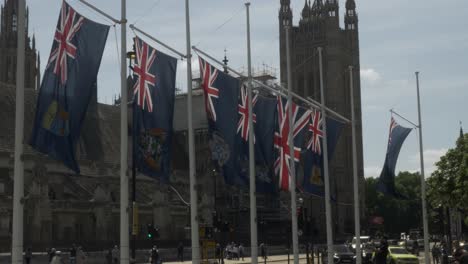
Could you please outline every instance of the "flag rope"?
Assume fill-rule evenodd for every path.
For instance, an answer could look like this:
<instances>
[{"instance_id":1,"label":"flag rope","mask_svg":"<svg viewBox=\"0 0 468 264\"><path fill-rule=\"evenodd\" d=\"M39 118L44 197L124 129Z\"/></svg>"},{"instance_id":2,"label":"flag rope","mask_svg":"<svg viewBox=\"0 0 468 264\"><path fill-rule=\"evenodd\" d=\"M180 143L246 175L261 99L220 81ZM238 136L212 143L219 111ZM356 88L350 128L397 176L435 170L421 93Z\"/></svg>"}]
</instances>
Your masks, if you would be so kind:
<instances>
[{"instance_id":1,"label":"flag rope","mask_svg":"<svg viewBox=\"0 0 468 264\"><path fill-rule=\"evenodd\" d=\"M240 9L224 22L215 28L215 29L208 33L210 35L217 32L220 29L228 23L237 16L244 10L244 6ZM204 39L199 40L194 46L198 46L202 43Z\"/></svg>"},{"instance_id":2,"label":"flag rope","mask_svg":"<svg viewBox=\"0 0 468 264\"><path fill-rule=\"evenodd\" d=\"M132 24L134 25L142 19L149 15L153 10L154 8L160 4L161 0L156 0L151 8L146 12L142 15L139 16Z\"/></svg>"}]
</instances>

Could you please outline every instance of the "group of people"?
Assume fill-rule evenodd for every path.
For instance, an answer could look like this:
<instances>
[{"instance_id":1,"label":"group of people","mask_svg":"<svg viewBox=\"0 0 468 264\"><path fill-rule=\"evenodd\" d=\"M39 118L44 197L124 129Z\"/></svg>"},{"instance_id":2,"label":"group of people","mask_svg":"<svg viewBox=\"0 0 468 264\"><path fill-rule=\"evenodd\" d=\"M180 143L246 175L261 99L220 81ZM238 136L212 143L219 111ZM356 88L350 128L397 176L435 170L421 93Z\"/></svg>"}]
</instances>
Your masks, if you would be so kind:
<instances>
[{"instance_id":1,"label":"group of people","mask_svg":"<svg viewBox=\"0 0 468 264\"><path fill-rule=\"evenodd\" d=\"M434 244L431 250L433 261L433 263L438 264L448 264L451 262L449 259L449 250L447 245L444 241L439 243L434 243ZM468 264L468 253L464 248L460 247L459 243L455 242L454 241L452 256L453 256L452 261L454 261L459 263L460 264Z\"/></svg>"},{"instance_id":2,"label":"group of people","mask_svg":"<svg viewBox=\"0 0 468 264\"><path fill-rule=\"evenodd\" d=\"M87 259L86 255L81 246L76 246L78 245L73 244L69 251L68 263L71 264L82 264L86 263L86 259ZM63 264L67 263L63 257L62 256L62 252L53 248L51 248L48 252L48 260L50 264ZM26 263L32 263L28 259L27 257L26 259ZM26 256L28 256L28 251L31 249L28 249L27 253L26 251Z\"/></svg>"},{"instance_id":3,"label":"group of people","mask_svg":"<svg viewBox=\"0 0 468 264\"><path fill-rule=\"evenodd\" d=\"M226 245L223 253L224 255L223 257L227 259L237 260L241 259L244 260L244 248L242 244L237 244L233 242L232 242ZM216 251L217 251L216 254L219 255L220 253L218 248L220 248L220 246L221 245L217 244Z\"/></svg>"}]
</instances>

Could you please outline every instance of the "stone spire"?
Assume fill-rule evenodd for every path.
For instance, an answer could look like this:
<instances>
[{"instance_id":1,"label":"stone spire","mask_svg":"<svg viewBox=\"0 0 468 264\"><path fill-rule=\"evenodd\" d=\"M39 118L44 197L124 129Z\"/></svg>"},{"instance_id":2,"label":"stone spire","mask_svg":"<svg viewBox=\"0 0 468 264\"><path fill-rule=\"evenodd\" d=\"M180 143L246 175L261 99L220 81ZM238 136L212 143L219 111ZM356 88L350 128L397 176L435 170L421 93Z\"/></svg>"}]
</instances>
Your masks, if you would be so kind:
<instances>
[{"instance_id":1,"label":"stone spire","mask_svg":"<svg viewBox=\"0 0 468 264\"><path fill-rule=\"evenodd\" d=\"M227 51L228 50L224 49L224 57L223 61L224 65L223 64L224 72L225 73L227 74L228 72L228 64L229 60L227 58Z\"/></svg>"}]
</instances>

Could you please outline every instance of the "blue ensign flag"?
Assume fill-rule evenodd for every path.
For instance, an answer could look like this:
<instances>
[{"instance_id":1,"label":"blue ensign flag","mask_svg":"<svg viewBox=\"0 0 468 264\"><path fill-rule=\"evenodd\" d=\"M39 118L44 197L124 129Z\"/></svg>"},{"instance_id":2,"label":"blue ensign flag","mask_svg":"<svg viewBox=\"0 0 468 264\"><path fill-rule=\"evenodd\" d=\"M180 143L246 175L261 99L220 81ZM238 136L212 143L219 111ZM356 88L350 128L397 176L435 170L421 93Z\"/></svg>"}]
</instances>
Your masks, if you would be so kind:
<instances>
[{"instance_id":1,"label":"blue ensign flag","mask_svg":"<svg viewBox=\"0 0 468 264\"><path fill-rule=\"evenodd\" d=\"M292 102L292 118L290 116L289 111L289 102L280 96L277 96L277 130L274 135L274 146L276 150L276 159L274 165L275 173L278 177L279 181L278 183L280 190L286 191L290 191L291 181L290 165L292 159L295 163L300 161L301 155L301 151L304 139L306 127L309 122L310 111L299 106ZM293 142L294 146L293 151L293 158L290 157L289 133L291 129L293 137ZM293 127L290 127L290 118L292 119ZM295 172L297 176L298 166L295 166L296 171Z\"/></svg>"},{"instance_id":2,"label":"blue ensign flag","mask_svg":"<svg viewBox=\"0 0 468 264\"><path fill-rule=\"evenodd\" d=\"M406 198L398 192L395 187L395 169L399 153L404 142L407 137L412 129L400 126L392 116L390 127L389 138L386 156L383 168L377 184L377 190L385 194L396 198Z\"/></svg>"},{"instance_id":3,"label":"blue ensign flag","mask_svg":"<svg viewBox=\"0 0 468 264\"><path fill-rule=\"evenodd\" d=\"M213 160L215 165L219 172L224 176L225 184L244 186L248 184L248 179L241 172L241 167L239 163L239 154L241 145L237 141L237 127L239 118L238 115L238 101L240 86L239 80L217 69L200 57L199 58L202 87L204 92L205 106L209 127L209 143Z\"/></svg>"},{"instance_id":4,"label":"blue ensign flag","mask_svg":"<svg viewBox=\"0 0 468 264\"><path fill-rule=\"evenodd\" d=\"M173 132L173 118L175 99L175 86L177 59L167 55L153 48L139 38L134 39L136 55L136 60L133 66L134 77L133 94L133 130L134 146L133 150L136 169L140 172L148 176L159 179L164 183L168 183L171 173L172 140Z\"/></svg>"},{"instance_id":5,"label":"blue ensign flag","mask_svg":"<svg viewBox=\"0 0 468 264\"><path fill-rule=\"evenodd\" d=\"M303 162L304 174L302 186L303 191L317 196L324 197L324 180L323 147L323 138L324 134L322 121L323 119L321 111L317 110L313 110L311 113L309 127L308 126L309 138L306 149L303 155ZM327 140L328 160L331 160L344 124L332 118L327 118Z\"/></svg>"},{"instance_id":6,"label":"blue ensign flag","mask_svg":"<svg viewBox=\"0 0 468 264\"><path fill-rule=\"evenodd\" d=\"M277 121L277 102L276 98L263 96L255 93L252 100L253 111L255 154L256 190L258 193L275 193L277 190L277 184L274 180L274 144L273 140ZM239 99L239 107L238 105L239 119L237 129L238 137L238 141L241 145L240 163L242 173L246 179L249 177L249 132L250 128L248 124L248 102L247 89L244 85L241 89L241 95Z\"/></svg>"},{"instance_id":7,"label":"blue ensign flag","mask_svg":"<svg viewBox=\"0 0 468 264\"><path fill-rule=\"evenodd\" d=\"M96 81L109 29L109 26L99 24L84 17L78 13L63 0L62 6L49 60L38 95L35 118L30 144L34 149L62 162L78 174L80 170L75 157L75 145L80 136L80 131L86 112Z\"/></svg>"}]
</instances>

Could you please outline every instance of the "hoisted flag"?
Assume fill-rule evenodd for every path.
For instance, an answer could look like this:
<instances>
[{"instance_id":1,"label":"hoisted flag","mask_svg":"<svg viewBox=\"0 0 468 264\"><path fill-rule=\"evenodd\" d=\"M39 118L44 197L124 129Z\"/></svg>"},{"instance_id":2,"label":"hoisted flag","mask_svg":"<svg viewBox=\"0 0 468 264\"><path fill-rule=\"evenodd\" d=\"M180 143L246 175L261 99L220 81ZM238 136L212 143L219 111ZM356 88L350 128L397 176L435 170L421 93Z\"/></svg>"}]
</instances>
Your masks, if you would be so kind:
<instances>
[{"instance_id":1,"label":"hoisted flag","mask_svg":"<svg viewBox=\"0 0 468 264\"><path fill-rule=\"evenodd\" d=\"M289 191L291 178L290 171L290 148L288 140L290 129L292 129L293 135L294 150L293 157L294 162L299 162L301 154L301 148L304 137L304 132L309 120L310 112L298 106L292 101L293 124L293 128L290 128L289 121L290 120L289 109L289 103L280 96L278 96L277 99L278 127L278 131L275 132L274 139L274 146L277 151L277 157L274 166L276 175L279 177L279 186L281 190Z\"/></svg>"},{"instance_id":2,"label":"hoisted flag","mask_svg":"<svg viewBox=\"0 0 468 264\"><path fill-rule=\"evenodd\" d=\"M259 94L255 94L252 101L253 107L254 134L255 152L256 191L262 193L273 193L277 191L277 186L274 180L274 170L273 166L274 160L274 144L273 140L275 131L275 127L277 123L277 113L276 106L277 102L276 98L266 97ZM238 107L239 116L238 127L238 141L241 145L240 164L241 168L241 172L245 178L249 178L249 150L248 133L249 129L248 124L248 103L247 89L244 85L241 89L241 94Z\"/></svg>"},{"instance_id":3,"label":"hoisted flag","mask_svg":"<svg viewBox=\"0 0 468 264\"><path fill-rule=\"evenodd\" d=\"M69 168L78 173L80 172L75 156L75 146L80 136L81 125L84 119L88 105L94 89L108 33L109 26L99 24L84 17L78 13L64 1L63 1L50 56L39 92L38 97L35 117L30 144L34 149L62 162Z\"/></svg>"},{"instance_id":4,"label":"hoisted flag","mask_svg":"<svg viewBox=\"0 0 468 264\"><path fill-rule=\"evenodd\" d=\"M310 122L308 128L309 136L309 140L307 143L307 147L303 155L303 160L304 174L302 186L301 186L304 191L311 194L323 197L324 195L324 180L323 147L323 138L324 134L322 121L323 121L321 110L312 110L310 117ZM328 161L333 157L333 153L337 143L344 124L332 118L327 118L327 139Z\"/></svg>"},{"instance_id":5,"label":"hoisted flag","mask_svg":"<svg viewBox=\"0 0 468 264\"><path fill-rule=\"evenodd\" d=\"M385 161L381 174L378 181L377 187L378 191L390 196L397 198L405 198L395 189L395 169L399 153L402 145L412 129L400 126L392 116L391 120L388 144Z\"/></svg>"},{"instance_id":6,"label":"hoisted flag","mask_svg":"<svg viewBox=\"0 0 468 264\"><path fill-rule=\"evenodd\" d=\"M239 80L217 69L200 57L199 58L202 86L204 92L205 104L205 108L208 118L211 154L215 165L224 177L226 183L232 185L239 185L244 186L248 184L248 179L241 172L240 160L239 159L240 145L237 141L237 134L239 117L238 116L238 101L240 85ZM242 129L249 129L245 127Z\"/></svg>"},{"instance_id":7,"label":"hoisted flag","mask_svg":"<svg viewBox=\"0 0 468 264\"><path fill-rule=\"evenodd\" d=\"M137 37L134 39L136 54L136 60L133 70L135 79L133 89L133 112L134 154L136 169L140 172L151 177L158 178L163 182L168 183L171 171L172 140L173 130L173 118L175 99L175 86L177 59L158 51Z\"/></svg>"}]
</instances>

